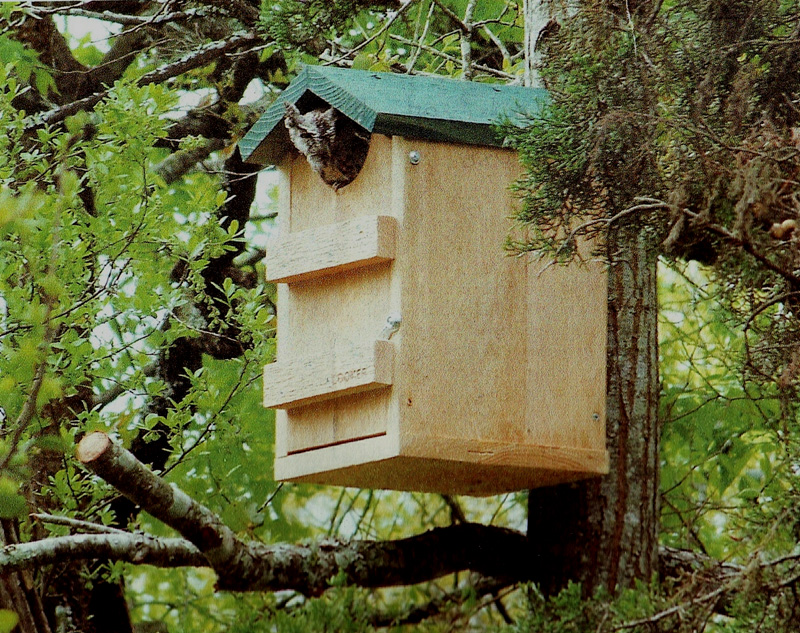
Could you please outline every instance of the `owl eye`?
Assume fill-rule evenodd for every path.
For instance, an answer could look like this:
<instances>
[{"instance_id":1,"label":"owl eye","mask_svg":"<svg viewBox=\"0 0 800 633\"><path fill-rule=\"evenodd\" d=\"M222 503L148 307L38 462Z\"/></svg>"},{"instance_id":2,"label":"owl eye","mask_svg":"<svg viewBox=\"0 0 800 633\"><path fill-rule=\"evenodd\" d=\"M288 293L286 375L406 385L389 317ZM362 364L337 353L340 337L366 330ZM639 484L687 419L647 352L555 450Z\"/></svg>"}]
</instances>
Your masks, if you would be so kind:
<instances>
[{"instance_id":1,"label":"owl eye","mask_svg":"<svg viewBox=\"0 0 800 633\"><path fill-rule=\"evenodd\" d=\"M312 133L307 131L301 131L300 133L300 137L306 139L310 138L312 137Z\"/></svg>"}]
</instances>

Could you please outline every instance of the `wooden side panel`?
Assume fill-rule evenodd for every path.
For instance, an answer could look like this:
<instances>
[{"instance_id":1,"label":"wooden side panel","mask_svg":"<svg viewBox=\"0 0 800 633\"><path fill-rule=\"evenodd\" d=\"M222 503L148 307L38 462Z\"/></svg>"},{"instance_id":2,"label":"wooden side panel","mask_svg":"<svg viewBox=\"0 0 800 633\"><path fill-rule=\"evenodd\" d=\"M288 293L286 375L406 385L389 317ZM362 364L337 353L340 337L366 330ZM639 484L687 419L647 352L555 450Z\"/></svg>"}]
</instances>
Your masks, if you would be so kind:
<instances>
[{"instance_id":1,"label":"wooden side panel","mask_svg":"<svg viewBox=\"0 0 800 633\"><path fill-rule=\"evenodd\" d=\"M341 397L286 411L276 411L276 419L281 413L286 413L287 427L281 453L276 450L276 455L302 454L308 462L308 467L314 470L323 470L323 465L319 460L315 448L339 445L347 446L354 440L383 436L391 433L390 423L394 406L391 387Z\"/></svg>"},{"instance_id":2,"label":"wooden side panel","mask_svg":"<svg viewBox=\"0 0 800 633\"><path fill-rule=\"evenodd\" d=\"M264 406L271 408L292 408L307 405L311 403L391 385L393 376L394 350L392 342L379 340L371 344L328 350L315 356L299 357L266 365L264 369Z\"/></svg>"},{"instance_id":3,"label":"wooden side panel","mask_svg":"<svg viewBox=\"0 0 800 633\"><path fill-rule=\"evenodd\" d=\"M504 150L395 139L404 148L395 155L404 160L405 194L406 208L396 265L402 269L402 324L396 378L402 433L416 437L491 438L500 442L527 442L525 417L526 329L525 267L523 261L508 256L503 247L508 232L512 201L508 186L520 172L516 153ZM419 151L419 164L411 165L408 160L409 151Z\"/></svg>"},{"instance_id":4,"label":"wooden side panel","mask_svg":"<svg viewBox=\"0 0 800 633\"><path fill-rule=\"evenodd\" d=\"M600 263L592 263L581 266L550 266L542 272L543 264L534 262L528 266L527 424L528 434L539 443L550 446L605 450L606 341L607 323L607 277Z\"/></svg>"},{"instance_id":5,"label":"wooden side panel","mask_svg":"<svg viewBox=\"0 0 800 633\"><path fill-rule=\"evenodd\" d=\"M328 275L338 274L356 268L389 261L394 258L396 238L396 220L390 216L373 215L353 219L289 234L272 241L267 250L265 261L268 281L288 283L294 283Z\"/></svg>"}]
</instances>

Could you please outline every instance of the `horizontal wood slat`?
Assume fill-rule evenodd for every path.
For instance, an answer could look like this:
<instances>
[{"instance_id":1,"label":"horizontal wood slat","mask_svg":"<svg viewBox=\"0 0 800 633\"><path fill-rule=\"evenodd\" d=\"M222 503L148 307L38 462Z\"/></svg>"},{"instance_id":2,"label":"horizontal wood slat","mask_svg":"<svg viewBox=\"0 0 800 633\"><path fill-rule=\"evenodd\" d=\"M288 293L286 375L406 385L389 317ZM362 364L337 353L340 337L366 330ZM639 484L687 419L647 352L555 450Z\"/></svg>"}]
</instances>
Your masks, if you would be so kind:
<instances>
[{"instance_id":1,"label":"horizontal wood slat","mask_svg":"<svg viewBox=\"0 0 800 633\"><path fill-rule=\"evenodd\" d=\"M294 283L333 274L394 259L397 233L397 222L392 216L372 215L291 233L270 243L265 260L268 282Z\"/></svg>"},{"instance_id":2,"label":"horizontal wood slat","mask_svg":"<svg viewBox=\"0 0 800 633\"><path fill-rule=\"evenodd\" d=\"M350 394L381 388L392 384L394 364L394 345L388 341L378 340L366 345L351 347L346 350L336 350L315 356L275 362L264 367L264 406L270 408L289 409Z\"/></svg>"}]
</instances>

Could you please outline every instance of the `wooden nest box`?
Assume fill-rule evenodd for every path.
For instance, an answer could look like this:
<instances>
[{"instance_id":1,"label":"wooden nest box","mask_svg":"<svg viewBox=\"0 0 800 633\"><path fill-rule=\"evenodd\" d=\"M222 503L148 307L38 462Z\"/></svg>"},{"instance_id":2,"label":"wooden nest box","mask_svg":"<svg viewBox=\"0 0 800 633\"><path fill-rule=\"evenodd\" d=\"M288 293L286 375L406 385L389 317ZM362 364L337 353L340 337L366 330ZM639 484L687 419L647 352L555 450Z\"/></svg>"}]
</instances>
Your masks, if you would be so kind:
<instances>
[{"instance_id":1,"label":"wooden nest box","mask_svg":"<svg viewBox=\"0 0 800 633\"><path fill-rule=\"evenodd\" d=\"M549 266L508 255L504 248L516 199L508 187L522 172L515 152L500 147L493 125L503 113L540 108L544 93L537 90L434 78L308 66L240 142L245 161L277 165L282 178L278 236L267 249L267 279L278 283L277 360L264 369L264 405L277 410L275 476L281 480L362 487L483 495L556 484L608 472L605 446L606 278L601 266ZM289 140L284 100L306 113L332 108L371 135L366 159L355 180L337 190L326 184ZM402 321L395 333L386 324L399 316Z\"/></svg>"}]
</instances>

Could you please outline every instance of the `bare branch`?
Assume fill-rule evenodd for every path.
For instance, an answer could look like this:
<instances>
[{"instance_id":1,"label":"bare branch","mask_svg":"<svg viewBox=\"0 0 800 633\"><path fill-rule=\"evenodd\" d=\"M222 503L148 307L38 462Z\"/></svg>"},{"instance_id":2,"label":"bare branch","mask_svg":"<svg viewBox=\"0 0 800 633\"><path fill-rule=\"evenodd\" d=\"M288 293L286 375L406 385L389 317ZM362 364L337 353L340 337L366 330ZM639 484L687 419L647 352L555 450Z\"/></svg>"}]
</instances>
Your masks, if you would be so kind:
<instances>
[{"instance_id":1,"label":"bare branch","mask_svg":"<svg viewBox=\"0 0 800 633\"><path fill-rule=\"evenodd\" d=\"M193 149L175 152L170 155L154 167L154 171L168 184L175 182L188 173L200 162L206 159L214 152L223 149L227 144L224 139L211 139L201 146Z\"/></svg>"},{"instance_id":2,"label":"bare branch","mask_svg":"<svg viewBox=\"0 0 800 633\"><path fill-rule=\"evenodd\" d=\"M100 12L87 10L79 7L68 7L53 13L90 18L118 23L127 26L155 25L205 17L205 13L201 10L197 9L192 9L153 16L140 16L116 13L109 11Z\"/></svg>"},{"instance_id":3,"label":"bare branch","mask_svg":"<svg viewBox=\"0 0 800 633\"><path fill-rule=\"evenodd\" d=\"M354 57L356 53L368 45L389 29L394 22L414 3L412 2L408 2L386 20L382 27L375 33L353 48L349 49L344 55L336 59L326 62L326 65L338 64L345 59Z\"/></svg>"},{"instance_id":4,"label":"bare branch","mask_svg":"<svg viewBox=\"0 0 800 633\"><path fill-rule=\"evenodd\" d=\"M800 287L800 277L792 272L777 265L762 253L757 250L752 242L737 236L724 226L709 221L699 213L695 213L685 208L681 210L684 215L695 221L698 227L703 228L709 232L720 237L733 246L737 246L750 255L767 269L783 278L787 281L791 283L793 287Z\"/></svg>"},{"instance_id":5,"label":"bare branch","mask_svg":"<svg viewBox=\"0 0 800 633\"><path fill-rule=\"evenodd\" d=\"M469 0L465 10L465 16L463 22L467 29L462 32L460 43L462 62L462 71L464 79L470 80L473 78L472 57L472 43L474 31L472 21L472 17L476 4L476 0Z\"/></svg>"},{"instance_id":6,"label":"bare branch","mask_svg":"<svg viewBox=\"0 0 800 633\"><path fill-rule=\"evenodd\" d=\"M210 511L145 468L130 452L116 445L103 433L93 433L83 439L76 450L79 460L145 510L182 534L201 551L219 576L218 587L223 590L250 591L293 589L308 594L319 594L330 588L329 579L343 572L348 583L365 587L375 587L414 584L466 569L497 578L508 578L509 582L528 578L531 567L527 559L527 537L515 530L472 524L463 524L437 529L409 538L388 542L327 540L310 545L303 545L244 543Z\"/></svg>"},{"instance_id":7,"label":"bare branch","mask_svg":"<svg viewBox=\"0 0 800 633\"><path fill-rule=\"evenodd\" d=\"M30 517L46 523L65 526L85 531L102 534L129 534L126 531L109 526L72 518L44 513L32 513Z\"/></svg>"},{"instance_id":8,"label":"bare branch","mask_svg":"<svg viewBox=\"0 0 800 633\"><path fill-rule=\"evenodd\" d=\"M91 403L93 409L101 408L109 404L125 392L125 387L121 381L108 390L93 397ZM158 368L158 362L152 362L145 366L142 370L143 375L149 377L156 375Z\"/></svg>"},{"instance_id":9,"label":"bare branch","mask_svg":"<svg viewBox=\"0 0 800 633\"><path fill-rule=\"evenodd\" d=\"M473 600L473 596L479 598L490 596L489 601L483 601L479 606L480 609L496 601L495 595L514 584L504 580L500 580L492 578L479 577L468 584L457 588L420 605L416 605L408 609L405 613L397 614L376 613L370 616L370 623L375 627L394 627L420 623L425 620L443 613L447 610L454 607L463 607L464 603Z\"/></svg>"},{"instance_id":10,"label":"bare branch","mask_svg":"<svg viewBox=\"0 0 800 633\"><path fill-rule=\"evenodd\" d=\"M412 47L416 47L431 53L446 60L451 61L457 64L461 64L461 60L434 47L420 42L415 42L399 35L393 34L389 34L390 38ZM481 64L473 64L472 67L476 70L512 81L520 79L516 76Z\"/></svg>"},{"instance_id":11,"label":"bare branch","mask_svg":"<svg viewBox=\"0 0 800 633\"><path fill-rule=\"evenodd\" d=\"M223 40L217 41L199 48L174 62L165 65L142 76L137 83L142 87L151 83L159 83L193 69L206 65L218 57L245 45L259 42L259 36L251 32L238 32ZM108 94L110 89L106 89L36 116L27 127L29 131L38 127L59 123L66 118L79 112L90 109L98 103Z\"/></svg>"},{"instance_id":12,"label":"bare branch","mask_svg":"<svg viewBox=\"0 0 800 633\"><path fill-rule=\"evenodd\" d=\"M448 16L459 29L463 33L469 33L472 29L471 25L462 20L456 13L440 0L432 0L444 14ZM474 5L474 1L470 3Z\"/></svg>"},{"instance_id":13,"label":"bare branch","mask_svg":"<svg viewBox=\"0 0 800 633\"><path fill-rule=\"evenodd\" d=\"M6 546L0 549L0 568L5 573L18 570L38 568L50 564L64 565L67 561L86 560L99 560L122 561L166 567L193 566L197 567L208 566L207 561L193 545L184 539L172 538L154 538L146 535L134 534L82 534L64 537L57 537Z\"/></svg>"},{"instance_id":14,"label":"bare branch","mask_svg":"<svg viewBox=\"0 0 800 633\"><path fill-rule=\"evenodd\" d=\"M237 575L244 574L253 566L253 554L243 542L214 513L156 475L135 458L133 454L112 442L106 433L95 432L84 437L78 445L76 453L79 460L132 501L141 506L154 516L176 530L196 546L205 556L220 576L232 573Z\"/></svg>"},{"instance_id":15,"label":"bare branch","mask_svg":"<svg viewBox=\"0 0 800 633\"><path fill-rule=\"evenodd\" d=\"M259 17L259 13L258 9L242 0L201 0L203 4L219 9L236 19L244 25L250 27L254 26L258 21Z\"/></svg>"}]
</instances>

